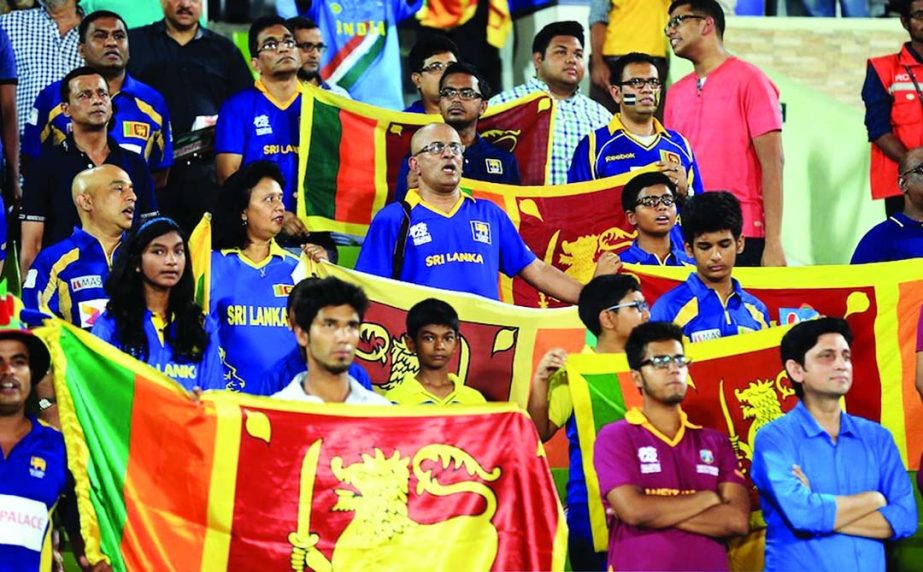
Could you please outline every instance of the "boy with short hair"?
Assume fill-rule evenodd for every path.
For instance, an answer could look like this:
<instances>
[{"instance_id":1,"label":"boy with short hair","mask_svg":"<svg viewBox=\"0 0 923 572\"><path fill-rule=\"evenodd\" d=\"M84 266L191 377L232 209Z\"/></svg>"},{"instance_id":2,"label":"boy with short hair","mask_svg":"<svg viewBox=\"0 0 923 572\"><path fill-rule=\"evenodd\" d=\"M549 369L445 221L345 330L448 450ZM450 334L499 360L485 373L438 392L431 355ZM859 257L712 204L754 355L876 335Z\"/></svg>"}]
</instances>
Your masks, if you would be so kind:
<instances>
[{"instance_id":1,"label":"boy with short hair","mask_svg":"<svg viewBox=\"0 0 923 572\"><path fill-rule=\"evenodd\" d=\"M673 182L662 172L646 172L633 177L622 189L622 206L625 211L628 221L637 230L637 237L628 249L619 254L623 263L635 263L645 265L673 266L694 265L694 261L683 249L681 232L677 225L677 189Z\"/></svg>"},{"instance_id":2,"label":"boy with short hair","mask_svg":"<svg viewBox=\"0 0 923 572\"><path fill-rule=\"evenodd\" d=\"M399 405L470 405L487 403L482 394L475 389L465 385L463 380L449 370L449 365L456 353L459 343L459 320L456 311L447 303L430 297L414 305L407 314L406 322L407 332L405 338L408 349L418 357L420 367L417 372L408 372L400 384L384 393L386 398Z\"/></svg>"},{"instance_id":3,"label":"boy with short hair","mask_svg":"<svg viewBox=\"0 0 923 572\"><path fill-rule=\"evenodd\" d=\"M743 290L738 281L731 277L737 255L744 251L744 239L742 233L743 218L740 203L735 196L722 190L694 196L684 205L682 230L687 254L695 260L696 270L686 281L663 295L656 301L651 310L651 321L673 322L681 327L685 336L694 342L756 331L770 326L770 319L767 307L760 300Z\"/></svg>"}]
</instances>

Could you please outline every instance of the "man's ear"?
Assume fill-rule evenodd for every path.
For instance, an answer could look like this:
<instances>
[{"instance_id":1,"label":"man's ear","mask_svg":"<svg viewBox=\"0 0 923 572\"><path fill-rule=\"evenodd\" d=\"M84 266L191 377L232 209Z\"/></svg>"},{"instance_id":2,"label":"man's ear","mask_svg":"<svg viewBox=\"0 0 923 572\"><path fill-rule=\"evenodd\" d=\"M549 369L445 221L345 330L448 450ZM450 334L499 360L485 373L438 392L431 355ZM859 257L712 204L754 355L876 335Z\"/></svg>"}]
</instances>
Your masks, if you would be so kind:
<instances>
[{"instance_id":1,"label":"man's ear","mask_svg":"<svg viewBox=\"0 0 923 572\"><path fill-rule=\"evenodd\" d=\"M637 218L636 213L632 210L627 210L625 212L626 214L626 218L631 225L635 227L637 226Z\"/></svg>"},{"instance_id":2,"label":"man's ear","mask_svg":"<svg viewBox=\"0 0 923 572\"><path fill-rule=\"evenodd\" d=\"M792 382L803 382L804 378L804 367L799 363L792 359L790 359L785 362L785 369L789 377Z\"/></svg>"},{"instance_id":3,"label":"man's ear","mask_svg":"<svg viewBox=\"0 0 923 572\"><path fill-rule=\"evenodd\" d=\"M259 74L261 72L260 67L260 63L257 57L251 57L250 63L253 70L255 71Z\"/></svg>"},{"instance_id":4,"label":"man's ear","mask_svg":"<svg viewBox=\"0 0 923 572\"><path fill-rule=\"evenodd\" d=\"M305 348L309 345L309 336L307 332L299 325L295 324L293 329L298 345Z\"/></svg>"},{"instance_id":5,"label":"man's ear","mask_svg":"<svg viewBox=\"0 0 923 572\"><path fill-rule=\"evenodd\" d=\"M741 254L744 251L745 245L746 240L744 236L740 236L737 240L737 246L736 250L737 254Z\"/></svg>"},{"instance_id":6,"label":"man's ear","mask_svg":"<svg viewBox=\"0 0 923 572\"><path fill-rule=\"evenodd\" d=\"M421 83L422 77L421 73L417 72L413 72L411 75L411 80L417 90L420 90Z\"/></svg>"},{"instance_id":7,"label":"man's ear","mask_svg":"<svg viewBox=\"0 0 923 572\"><path fill-rule=\"evenodd\" d=\"M632 380L634 384L641 394L643 385L643 380L639 371L635 370L631 370L631 374Z\"/></svg>"},{"instance_id":8,"label":"man's ear","mask_svg":"<svg viewBox=\"0 0 923 572\"><path fill-rule=\"evenodd\" d=\"M416 344L412 337L407 333L402 334L402 339L407 348L409 352L413 354L417 354Z\"/></svg>"},{"instance_id":9,"label":"man's ear","mask_svg":"<svg viewBox=\"0 0 923 572\"><path fill-rule=\"evenodd\" d=\"M69 112L69 104L66 102L62 102L61 105L62 112L66 117L70 118L71 116Z\"/></svg>"},{"instance_id":10,"label":"man's ear","mask_svg":"<svg viewBox=\"0 0 923 572\"><path fill-rule=\"evenodd\" d=\"M540 67L543 60L543 54L536 52L532 54L532 60L534 68L537 72L539 67Z\"/></svg>"},{"instance_id":11,"label":"man's ear","mask_svg":"<svg viewBox=\"0 0 923 572\"><path fill-rule=\"evenodd\" d=\"M691 244L687 242L684 241L684 248L687 255L689 257L694 259L694 252Z\"/></svg>"},{"instance_id":12,"label":"man's ear","mask_svg":"<svg viewBox=\"0 0 923 572\"><path fill-rule=\"evenodd\" d=\"M612 98L618 106L621 102L621 88L617 85L609 85L609 93Z\"/></svg>"},{"instance_id":13,"label":"man's ear","mask_svg":"<svg viewBox=\"0 0 923 572\"><path fill-rule=\"evenodd\" d=\"M74 200L75 204L79 210L87 211L88 212L92 210L92 200L89 195L89 193L84 192L76 196Z\"/></svg>"}]
</instances>

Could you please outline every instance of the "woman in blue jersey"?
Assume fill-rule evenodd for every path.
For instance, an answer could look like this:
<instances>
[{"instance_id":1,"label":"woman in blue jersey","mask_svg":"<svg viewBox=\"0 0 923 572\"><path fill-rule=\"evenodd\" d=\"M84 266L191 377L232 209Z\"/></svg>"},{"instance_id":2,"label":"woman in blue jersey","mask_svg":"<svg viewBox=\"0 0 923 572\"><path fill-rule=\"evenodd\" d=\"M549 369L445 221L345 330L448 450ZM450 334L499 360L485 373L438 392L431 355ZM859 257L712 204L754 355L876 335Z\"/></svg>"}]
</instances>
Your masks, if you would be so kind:
<instances>
[{"instance_id":1,"label":"woman in blue jersey","mask_svg":"<svg viewBox=\"0 0 923 572\"><path fill-rule=\"evenodd\" d=\"M157 217L142 224L128 236L116 259L105 284L106 293L110 296L106 312L95 322L92 333L136 358L151 365L189 390L194 388L213 389L224 388L223 371L218 353L217 327L194 300L194 288L191 265L186 258L187 240L179 225L170 218Z\"/></svg>"},{"instance_id":2,"label":"woman in blue jersey","mask_svg":"<svg viewBox=\"0 0 923 572\"><path fill-rule=\"evenodd\" d=\"M258 391L263 372L297 347L295 337L288 327L286 308L288 295L296 281L294 277L298 259L277 244L275 238L283 229L285 211L283 201L284 179L277 165L267 161L256 161L245 165L225 181L214 209L212 220L212 246L209 311L217 323L228 388L249 393Z\"/></svg>"}]
</instances>

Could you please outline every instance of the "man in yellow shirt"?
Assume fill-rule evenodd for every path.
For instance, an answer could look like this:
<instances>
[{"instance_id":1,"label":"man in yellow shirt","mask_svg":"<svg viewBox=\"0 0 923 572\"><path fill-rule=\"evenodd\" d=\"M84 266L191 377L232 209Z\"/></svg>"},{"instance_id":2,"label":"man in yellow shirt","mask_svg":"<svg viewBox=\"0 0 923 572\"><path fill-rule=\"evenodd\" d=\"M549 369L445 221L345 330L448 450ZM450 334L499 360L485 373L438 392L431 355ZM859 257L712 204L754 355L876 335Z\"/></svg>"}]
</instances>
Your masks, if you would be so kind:
<instances>
[{"instance_id":1,"label":"man in yellow shirt","mask_svg":"<svg viewBox=\"0 0 923 572\"><path fill-rule=\"evenodd\" d=\"M406 325L407 331L405 340L409 350L417 355L420 371L407 373L401 383L384 394L386 398L399 405L470 405L486 403L485 398L476 390L465 385L463 380L449 370L450 363L457 352L459 341L459 322L457 314L452 306L440 300L429 298L414 305L407 314Z\"/></svg>"}]
</instances>

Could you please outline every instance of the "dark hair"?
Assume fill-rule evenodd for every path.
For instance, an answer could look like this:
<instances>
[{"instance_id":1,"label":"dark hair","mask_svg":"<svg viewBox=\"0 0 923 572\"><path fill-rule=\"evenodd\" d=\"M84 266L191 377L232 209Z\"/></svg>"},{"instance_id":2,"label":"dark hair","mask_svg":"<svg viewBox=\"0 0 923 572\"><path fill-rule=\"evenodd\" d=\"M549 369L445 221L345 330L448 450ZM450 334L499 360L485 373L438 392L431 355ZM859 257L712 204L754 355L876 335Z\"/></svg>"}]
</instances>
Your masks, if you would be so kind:
<instances>
[{"instance_id":1,"label":"dark hair","mask_svg":"<svg viewBox=\"0 0 923 572\"><path fill-rule=\"evenodd\" d=\"M97 20L104 18L114 18L121 22L126 33L128 29L128 26L124 19L118 14L112 11L106 10L97 10L83 17L78 27L78 43L86 43L86 35L90 25Z\"/></svg>"},{"instance_id":2,"label":"dark hair","mask_svg":"<svg viewBox=\"0 0 923 572\"><path fill-rule=\"evenodd\" d=\"M666 185L676 199L677 193L676 186L666 175L660 172L647 172L635 176L623 187L621 198L623 211L632 211L636 206L640 192L646 188L656 185Z\"/></svg>"},{"instance_id":3,"label":"dark hair","mask_svg":"<svg viewBox=\"0 0 923 572\"><path fill-rule=\"evenodd\" d=\"M484 102L489 100L493 93L488 81L484 78L476 67L470 64L459 62L455 62L448 66L441 77L439 83L439 89L442 90L447 77L454 75L468 75L474 77L478 82L478 88Z\"/></svg>"},{"instance_id":4,"label":"dark hair","mask_svg":"<svg viewBox=\"0 0 923 572\"><path fill-rule=\"evenodd\" d=\"M284 189L285 181L278 164L261 159L245 165L226 180L220 190L218 199L214 204L212 220L212 249L217 250L246 247L247 237L246 225L241 219L241 213L248 207L252 190L264 178L273 179Z\"/></svg>"},{"instance_id":5,"label":"dark hair","mask_svg":"<svg viewBox=\"0 0 923 572\"><path fill-rule=\"evenodd\" d=\"M632 330L626 343L625 350L629 367L633 370L640 370L648 344L655 342L674 340L684 346L682 329L677 325L671 322L662 322L650 321L639 325Z\"/></svg>"},{"instance_id":6,"label":"dark hair","mask_svg":"<svg viewBox=\"0 0 923 572\"><path fill-rule=\"evenodd\" d=\"M318 24L312 19L301 16L297 16L285 20L285 24L293 33L298 30L310 30L319 28Z\"/></svg>"},{"instance_id":7,"label":"dark hair","mask_svg":"<svg viewBox=\"0 0 923 572\"><path fill-rule=\"evenodd\" d=\"M452 306L445 302L434 298L428 298L414 305L408 312L406 318L406 329L409 337L415 341L420 330L426 325L439 325L448 327L458 334L459 330L459 321L457 313Z\"/></svg>"},{"instance_id":8,"label":"dark hair","mask_svg":"<svg viewBox=\"0 0 923 572\"><path fill-rule=\"evenodd\" d=\"M845 319L828 317L823 317L817 319L800 322L793 327L783 337L780 344L780 351L783 368L787 369L786 364L788 360L793 360L804 367L806 353L817 344L820 337L825 334L841 334L850 346L853 340L851 329ZM804 392L802 384L790 379L791 383L796 395L799 399L803 398Z\"/></svg>"},{"instance_id":9,"label":"dark hair","mask_svg":"<svg viewBox=\"0 0 923 572\"><path fill-rule=\"evenodd\" d=\"M684 203L682 211L682 230L684 241L692 246L697 236L706 233L730 230L735 240L741 237L743 222L743 217L739 200L729 192L723 191L710 191L693 196Z\"/></svg>"},{"instance_id":10,"label":"dark hair","mask_svg":"<svg viewBox=\"0 0 923 572\"><path fill-rule=\"evenodd\" d=\"M611 83L618 86L622 80L624 70L628 65L635 64L640 64L644 63L652 65L660 74L653 56L648 54L639 52L631 52L622 56L617 59L612 70L612 78Z\"/></svg>"},{"instance_id":11,"label":"dark hair","mask_svg":"<svg viewBox=\"0 0 923 572\"><path fill-rule=\"evenodd\" d=\"M84 76L95 75L101 78L107 86L107 92L108 90L108 85L105 79L100 72L93 68L88 66L82 66L72 70L65 75L60 84L60 92L61 101L65 103L69 103L70 88L69 84L73 79Z\"/></svg>"},{"instance_id":12,"label":"dark hair","mask_svg":"<svg viewBox=\"0 0 923 572\"><path fill-rule=\"evenodd\" d=\"M410 50L408 57L408 64L411 72L420 72L424 64L425 60L435 55L448 52L458 58L458 47L451 39L446 36L435 34L437 35L429 35L417 40Z\"/></svg>"},{"instance_id":13,"label":"dark hair","mask_svg":"<svg viewBox=\"0 0 923 572\"><path fill-rule=\"evenodd\" d=\"M548 47L553 37L560 36L568 36L575 37L582 47L584 44L584 30L582 25L576 21L562 21L560 22L554 22L543 27L536 35L533 40L532 49L532 53L541 53L543 58Z\"/></svg>"},{"instance_id":14,"label":"dark hair","mask_svg":"<svg viewBox=\"0 0 923 572\"><path fill-rule=\"evenodd\" d=\"M914 0L893 0L887 4L886 10L892 12L897 12L902 19L909 19L911 7Z\"/></svg>"},{"instance_id":15,"label":"dark hair","mask_svg":"<svg viewBox=\"0 0 923 572\"><path fill-rule=\"evenodd\" d=\"M202 309L194 300L194 285L192 264L188 251L188 239L185 233L174 220L164 217L156 217L143 223L131 232L119 250L110 273L105 282L105 290L110 298L107 304L107 311L115 321L116 337L123 351L142 361L146 361L150 354L144 330L144 321L147 308L144 295L142 257L144 249L156 238L175 231L180 237L187 253L185 267L177 284L170 289L167 316L167 327L164 334L172 349L176 360L182 362L201 362L209 341L204 326L204 317Z\"/></svg>"},{"instance_id":16,"label":"dark hair","mask_svg":"<svg viewBox=\"0 0 923 572\"><path fill-rule=\"evenodd\" d=\"M300 296L294 303L293 308L295 316L295 323L305 331L309 330L311 324L321 309L331 306L349 305L355 310L361 322L368 307L368 299L360 287L334 277L328 277L320 279L310 279L304 280L298 285L302 285Z\"/></svg>"},{"instance_id":17,"label":"dark hair","mask_svg":"<svg viewBox=\"0 0 923 572\"><path fill-rule=\"evenodd\" d=\"M599 336L601 332L601 325L599 319L599 315L602 310L619 303L621 299L631 292L640 291L640 285L635 277L625 274L615 274L595 277L583 287L579 295L578 304L578 313L581 320L588 330L595 336Z\"/></svg>"},{"instance_id":18,"label":"dark hair","mask_svg":"<svg viewBox=\"0 0 923 572\"><path fill-rule=\"evenodd\" d=\"M674 0L668 8L668 14L673 12L676 8L688 5L692 12L702 15L709 16L714 20L719 39L723 38L726 24L724 11L720 4L715 0Z\"/></svg>"},{"instance_id":19,"label":"dark hair","mask_svg":"<svg viewBox=\"0 0 923 572\"><path fill-rule=\"evenodd\" d=\"M248 34L248 46L251 57L257 57L259 48L258 41L258 37L261 32L266 29L273 26L280 25L291 31L289 24L285 19L277 15L268 15L257 18L250 26Z\"/></svg>"}]
</instances>

